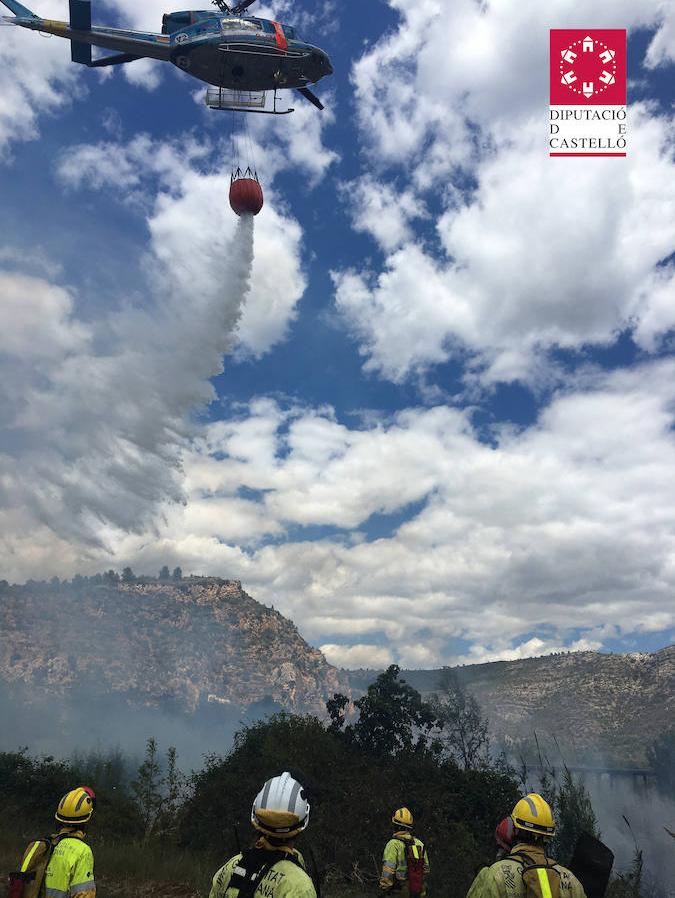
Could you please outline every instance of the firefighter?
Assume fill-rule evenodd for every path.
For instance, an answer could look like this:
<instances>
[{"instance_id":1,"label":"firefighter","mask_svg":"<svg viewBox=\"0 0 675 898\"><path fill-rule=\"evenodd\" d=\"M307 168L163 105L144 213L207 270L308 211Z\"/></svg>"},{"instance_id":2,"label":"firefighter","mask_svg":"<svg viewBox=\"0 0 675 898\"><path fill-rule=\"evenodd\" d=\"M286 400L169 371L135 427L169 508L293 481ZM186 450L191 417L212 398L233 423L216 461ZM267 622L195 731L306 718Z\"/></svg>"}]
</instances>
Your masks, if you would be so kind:
<instances>
[{"instance_id":1,"label":"firefighter","mask_svg":"<svg viewBox=\"0 0 675 898\"><path fill-rule=\"evenodd\" d=\"M403 898L416 898L416 896L427 896L426 879L430 871L428 854L423 842L412 834L413 816L408 808L402 807L395 811L392 818L395 830L391 839L387 842L383 853L382 870L379 886L381 892L401 891Z\"/></svg>"},{"instance_id":2,"label":"firefighter","mask_svg":"<svg viewBox=\"0 0 675 898\"><path fill-rule=\"evenodd\" d=\"M86 842L87 825L91 819L95 804L95 794L91 788L80 786L68 792L59 803L54 817L60 826L52 841L54 846L45 874L45 898L96 898L96 887L94 877L94 862L92 850Z\"/></svg>"},{"instance_id":3,"label":"firefighter","mask_svg":"<svg viewBox=\"0 0 675 898\"><path fill-rule=\"evenodd\" d=\"M209 898L251 898L255 892L256 898L317 898L314 884L306 871L303 857L295 847L295 839L308 825L310 809L303 787L287 771L267 781L254 800L251 815L251 823L260 835L254 848L248 849L230 859L214 876Z\"/></svg>"},{"instance_id":4,"label":"firefighter","mask_svg":"<svg viewBox=\"0 0 675 898\"><path fill-rule=\"evenodd\" d=\"M513 843L508 854L489 867L483 868L476 877L467 894L467 898L538 898L550 898L557 895L563 895L567 898L586 898L583 887L573 873L548 856L547 848L555 833L555 823L550 806L539 794L531 793L517 801L511 816L514 828Z\"/></svg>"}]
</instances>

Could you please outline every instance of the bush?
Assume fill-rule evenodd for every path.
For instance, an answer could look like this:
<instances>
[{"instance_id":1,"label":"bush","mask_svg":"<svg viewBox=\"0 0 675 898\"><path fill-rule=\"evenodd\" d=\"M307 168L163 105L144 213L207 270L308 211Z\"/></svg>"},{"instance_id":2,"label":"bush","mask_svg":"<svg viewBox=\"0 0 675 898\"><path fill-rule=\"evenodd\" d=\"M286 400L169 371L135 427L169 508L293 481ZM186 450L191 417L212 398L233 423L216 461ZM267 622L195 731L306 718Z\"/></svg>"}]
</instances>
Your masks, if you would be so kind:
<instances>
[{"instance_id":1,"label":"bush","mask_svg":"<svg viewBox=\"0 0 675 898\"><path fill-rule=\"evenodd\" d=\"M321 867L330 869L332 882L373 883L379 875L382 850L392 832L391 815L398 806L409 806L416 819L416 832L428 845L433 879L449 898L464 896L477 870L494 858L493 828L518 797L517 785L510 773L493 770L467 772L425 747L405 748L375 760L355 742L327 729L316 718L280 714L241 730L227 758L209 757L206 768L193 776L191 795L183 806L179 823L179 838L183 848L202 848L230 856L238 849L235 826L241 845L253 840L250 818L252 800L266 779L288 769L306 788L311 807L310 825L299 846L312 844Z\"/></svg>"}]
</instances>

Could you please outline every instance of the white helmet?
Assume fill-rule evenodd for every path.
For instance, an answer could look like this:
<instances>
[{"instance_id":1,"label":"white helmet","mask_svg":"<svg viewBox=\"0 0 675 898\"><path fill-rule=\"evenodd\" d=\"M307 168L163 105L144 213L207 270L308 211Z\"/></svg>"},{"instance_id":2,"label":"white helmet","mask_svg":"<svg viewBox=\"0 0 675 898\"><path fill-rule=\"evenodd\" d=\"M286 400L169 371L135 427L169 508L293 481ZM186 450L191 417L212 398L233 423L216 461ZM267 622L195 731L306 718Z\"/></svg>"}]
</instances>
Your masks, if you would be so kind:
<instances>
[{"instance_id":1,"label":"white helmet","mask_svg":"<svg viewBox=\"0 0 675 898\"><path fill-rule=\"evenodd\" d=\"M251 822L254 827L265 834L284 839L292 838L306 828L309 820L310 806L306 799L303 787L287 771L267 781L254 800L251 815Z\"/></svg>"}]
</instances>

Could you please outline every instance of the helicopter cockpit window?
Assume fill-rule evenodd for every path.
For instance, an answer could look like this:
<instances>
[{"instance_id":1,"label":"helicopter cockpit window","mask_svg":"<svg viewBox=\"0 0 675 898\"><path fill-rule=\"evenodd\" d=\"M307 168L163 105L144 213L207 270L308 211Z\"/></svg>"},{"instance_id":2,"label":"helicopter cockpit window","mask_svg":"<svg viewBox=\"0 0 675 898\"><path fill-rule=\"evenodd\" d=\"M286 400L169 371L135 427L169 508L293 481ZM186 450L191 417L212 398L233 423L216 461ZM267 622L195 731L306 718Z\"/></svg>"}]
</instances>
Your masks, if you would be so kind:
<instances>
[{"instance_id":1,"label":"helicopter cockpit window","mask_svg":"<svg viewBox=\"0 0 675 898\"><path fill-rule=\"evenodd\" d=\"M289 40L296 40L297 38L296 31L294 27L283 25L283 29L285 37Z\"/></svg>"},{"instance_id":2,"label":"helicopter cockpit window","mask_svg":"<svg viewBox=\"0 0 675 898\"><path fill-rule=\"evenodd\" d=\"M262 30L261 26L258 22L250 20L240 19L231 17L221 19L221 28L223 32L234 31L243 32L251 31L253 32Z\"/></svg>"}]
</instances>

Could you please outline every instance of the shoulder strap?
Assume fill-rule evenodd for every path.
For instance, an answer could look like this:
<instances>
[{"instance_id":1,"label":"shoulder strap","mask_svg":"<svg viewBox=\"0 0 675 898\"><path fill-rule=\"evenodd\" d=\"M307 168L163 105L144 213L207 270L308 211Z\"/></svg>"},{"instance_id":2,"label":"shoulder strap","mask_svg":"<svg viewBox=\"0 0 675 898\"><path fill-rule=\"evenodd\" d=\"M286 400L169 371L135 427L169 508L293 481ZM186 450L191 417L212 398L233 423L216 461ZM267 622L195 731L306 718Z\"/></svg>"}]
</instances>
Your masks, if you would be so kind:
<instances>
[{"instance_id":1,"label":"shoulder strap","mask_svg":"<svg viewBox=\"0 0 675 898\"><path fill-rule=\"evenodd\" d=\"M559 874L556 861L547 857L544 858L544 863L540 863L535 859L523 852L514 852L501 859L504 861L512 859L522 862L525 869L550 869Z\"/></svg>"},{"instance_id":2,"label":"shoulder strap","mask_svg":"<svg viewBox=\"0 0 675 898\"><path fill-rule=\"evenodd\" d=\"M260 883L275 864L283 860L287 860L297 865L300 869L304 869L297 856L283 851L270 851L258 848L244 850L240 860L235 867L230 880L229 887L238 889L238 898L251 898Z\"/></svg>"}]
</instances>

